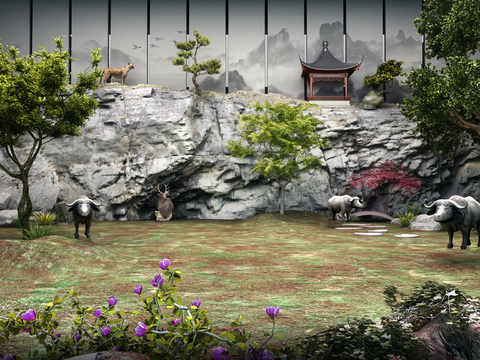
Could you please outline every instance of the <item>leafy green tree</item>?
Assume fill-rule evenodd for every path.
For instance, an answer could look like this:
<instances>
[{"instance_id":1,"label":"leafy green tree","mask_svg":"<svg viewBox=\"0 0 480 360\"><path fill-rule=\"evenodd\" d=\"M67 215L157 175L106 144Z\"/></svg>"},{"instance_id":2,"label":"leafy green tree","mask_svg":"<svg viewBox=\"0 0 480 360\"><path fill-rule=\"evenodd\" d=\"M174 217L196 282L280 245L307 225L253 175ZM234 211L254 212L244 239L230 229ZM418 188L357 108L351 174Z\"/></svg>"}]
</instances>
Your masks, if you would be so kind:
<instances>
[{"instance_id":1,"label":"leafy green tree","mask_svg":"<svg viewBox=\"0 0 480 360\"><path fill-rule=\"evenodd\" d=\"M302 103L292 106L286 103L277 102L273 105L266 101L263 105L257 102L250 106L255 110L255 114L244 115L239 119L241 139L237 141L230 141L227 147L235 157L242 159L246 156L256 156L256 165L251 171L257 171L266 178L274 179L281 186L281 199L280 214L284 215L284 204L285 188L293 179L297 179L301 173L316 169L322 164L320 158L311 153L316 148L328 148L328 140L316 134L316 128L320 121L311 113L304 114L308 109L319 108L315 104Z\"/></svg>"},{"instance_id":2,"label":"leafy green tree","mask_svg":"<svg viewBox=\"0 0 480 360\"><path fill-rule=\"evenodd\" d=\"M68 52L63 49L63 39L59 36L53 40L57 49L49 53L42 47L40 51L32 55L19 57L19 50L12 46L6 49L0 43L0 146L2 157L0 157L0 168L10 176L21 181L23 187L22 194L18 207L18 219L25 230L30 230L29 221L33 208L29 192L29 174L33 164L43 145L53 139L67 135L80 136L80 129L98 106L98 102L88 95L86 91L98 88L97 82L103 71L97 67L101 61L100 49L92 51L90 68L83 73L78 74L77 83L73 86L69 86L68 60L73 59Z\"/></svg>"},{"instance_id":3,"label":"leafy green tree","mask_svg":"<svg viewBox=\"0 0 480 360\"><path fill-rule=\"evenodd\" d=\"M406 86L410 88L412 97L405 99L405 104L401 110L402 114L407 118L417 123L415 131L424 139L434 146L435 152L445 156L451 156L467 139L472 139L474 143L480 144L480 61L470 58L480 47L480 28L477 23L480 16L480 7L477 2L469 0L426 0L423 5L421 16L413 21L419 34L426 35L426 56L430 59L436 57L445 59L447 65L439 70L429 63L423 67L410 71L405 82Z\"/></svg>"},{"instance_id":4,"label":"leafy green tree","mask_svg":"<svg viewBox=\"0 0 480 360\"><path fill-rule=\"evenodd\" d=\"M389 90L393 85L393 80L401 74L403 61L396 61L395 59L391 59L379 65L376 72L373 76L370 75L366 75L364 81L365 86L371 88L380 94ZM378 92L378 87L386 82L389 85L387 89L380 92Z\"/></svg>"},{"instance_id":5,"label":"leafy green tree","mask_svg":"<svg viewBox=\"0 0 480 360\"><path fill-rule=\"evenodd\" d=\"M219 70L221 67L221 59L213 59L203 62L198 62L197 53L200 47L205 47L209 45L211 41L208 37L200 34L198 30L194 30L195 40L189 40L185 42L176 42L175 45L179 50L176 57L172 61L175 66L183 66L183 71L188 72L193 74L192 81L196 89L195 93L200 96L202 95L202 90L196 79L201 75L207 74L211 75L220 73ZM192 65L186 65L186 60L192 59L193 63Z\"/></svg>"}]
</instances>

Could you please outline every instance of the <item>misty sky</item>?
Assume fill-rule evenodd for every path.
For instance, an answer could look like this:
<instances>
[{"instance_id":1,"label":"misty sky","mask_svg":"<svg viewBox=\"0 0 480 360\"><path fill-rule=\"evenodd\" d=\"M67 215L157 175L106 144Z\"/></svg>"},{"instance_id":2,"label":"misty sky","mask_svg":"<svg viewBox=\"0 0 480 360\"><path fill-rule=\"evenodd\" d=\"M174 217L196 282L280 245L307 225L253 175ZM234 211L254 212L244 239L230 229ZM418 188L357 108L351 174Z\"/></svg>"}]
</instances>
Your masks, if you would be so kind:
<instances>
[{"instance_id":1,"label":"misty sky","mask_svg":"<svg viewBox=\"0 0 480 360\"><path fill-rule=\"evenodd\" d=\"M268 76L269 86L296 97L303 91L303 81L300 77L301 70L298 57L304 58L303 15L303 1L291 0L269 0L269 31ZM264 61L262 44L264 40L264 2L257 0L230 0L229 59L230 71L237 70L251 90L264 90ZM184 89L186 76L179 67L173 66L171 62L177 51L173 41L185 41L186 17L186 1L151 0L150 83ZM146 82L147 65L147 0L112 0L112 51L111 66L119 67L131 62L136 66L129 74L126 83L131 85ZM360 73L375 70L382 55L382 0L347 0L347 31L350 39L347 45L348 61L359 61L366 52L365 59L372 59L370 64L363 62ZM73 0L73 56L79 60L73 64L73 74L83 71L88 65L89 49L100 47L103 53L103 66L107 66L107 0ZM307 23L307 61L314 61L316 54L321 48L321 37L329 37L329 50L343 61L343 41L341 36L343 17L343 2L327 0L309 1ZM225 72L225 0L190 0L190 38L195 28L212 40L208 47L201 50L200 58L220 58L222 62L221 72ZM411 21L420 14L421 0L386 0L387 36L393 47L387 49L387 58L397 57L413 67L422 62L418 47L403 48L394 42L399 30L416 42L421 42ZM53 49L52 36L68 35L68 0L34 0L34 51L41 44L49 50ZM2 43L20 46L21 54L29 54L29 0L0 0L1 9L0 36ZM283 29L288 33L288 43L275 43L273 36L280 33ZM364 74L354 75L357 81L360 88ZM64 40L68 47L68 38Z\"/></svg>"}]
</instances>

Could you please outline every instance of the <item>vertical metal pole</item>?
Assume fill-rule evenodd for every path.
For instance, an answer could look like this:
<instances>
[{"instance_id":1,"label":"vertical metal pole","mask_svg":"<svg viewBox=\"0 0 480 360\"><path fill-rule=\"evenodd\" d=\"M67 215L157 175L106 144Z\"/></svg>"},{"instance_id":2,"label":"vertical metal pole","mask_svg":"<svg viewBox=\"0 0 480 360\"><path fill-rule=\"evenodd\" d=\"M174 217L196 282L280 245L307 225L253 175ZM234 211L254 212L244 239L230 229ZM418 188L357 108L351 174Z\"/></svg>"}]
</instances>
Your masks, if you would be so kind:
<instances>
[{"instance_id":1,"label":"vertical metal pole","mask_svg":"<svg viewBox=\"0 0 480 360\"><path fill-rule=\"evenodd\" d=\"M226 74L225 93L228 94L229 92L229 40L229 7L229 0L225 0L225 70Z\"/></svg>"},{"instance_id":2,"label":"vertical metal pole","mask_svg":"<svg viewBox=\"0 0 480 360\"><path fill-rule=\"evenodd\" d=\"M150 72L150 0L147 0L147 75L146 73L147 78L146 83L149 84Z\"/></svg>"},{"instance_id":3,"label":"vertical metal pole","mask_svg":"<svg viewBox=\"0 0 480 360\"><path fill-rule=\"evenodd\" d=\"M422 67L426 66L425 65L425 35L422 35ZM423 13L424 1L425 0L422 0L421 5L421 10Z\"/></svg>"},{"instance_id":4,"label":"vertical metal pole","mask_svg":"<svg viewBox=\"0 0 480 360\"><path fill-rule=\"evenodd\" d=\"M189 39L190 23L190 15L189 11L190 9L189 4L189 0L186 0L186 41L190 40ZM189 90L188 71L186 74L186 90ZM186 61L186 65L188 65L188 60L189 62L188 58Z\"/></svg>"},{"instance_id":5,"label":"vertical metal pole","mask_svg":"<svg viewBox=\"0 0 480 360\"><path fill-rule=\"evenodd\" d=\"M307 6L308 0L304 0L304 61L308 63L307 55L308 57L307 46L308 48L307 33ZM308 78L304 77L304 100L307 100L307 79Z\"/></svg>"},{"instance_id":6,"label":"vertical metal pole","mask_svg":"<svg viewBox=\"0 0 480 360\"><path fill-rule=\"evenodd\" d=\"M265 89L265 94L268 94L268 0L265 0L265 21L264 19L265 27L265 41L264 39L265 45L265 52L264 59L265 57L264 71L265 77L264 81Z\"/></svg>"},{"instance_id":7,"label":"vertical metal pole","mask_svg":"<svg viewBox=\"0 0 480 360\"><path fill-rule=\"evenodd\" d=\"M108 0L108 30L107 49L108 52L107 57L107 67L111 67L111 1L113 0Z\"/></svg>"},{"instance_id":8,"label":"vertical metal pole","mask_svg":"<svg viewBox=\"0 0 480 360\"><path fill-rule=\"evenodd\" d=\"M29 29L29 54L32 55L33 53L33 18L33 13L34 7L33 0L30 0L30 5L29 24L30 28Z\"/></svg>"},{"instance_id":9,"label":"vertical metal pole","mask_svg":"<svg viewBox=\"0 0 480 360\"><path fill-rule=\"evenodd\" d=\"M386 4L385 0L382 0L382 25L383 45L383 62L386 62L387 58L386 57ZM385 93L386 88L386 84L384 82L383 87L383 91L384 89L383 96L385 103L386 101L386 91Z\"/></svg>"},{"instance_id":10,"label":"vertical metal pole","mask_svg":"<svg viewBox=\"0 0 480 360\"><path fill-rule=\"evenodd\" d=\"M343 0L343 33L344 51L344 61L346 64L347 60L347 26L346 5L346 0Z\"/></svg>"},{"instance_id":11,"label":"vertical metal pole","mask_svg":"<svg viewBox=\"0 0 480 360\"><path fill-rule=\"evenodd\" d=\"M71 57L72 55L72 44L73 40L72 25L72 0L69 0L69 53ZM68 62L69 81L70 85L72 82L72 62L70 58Z\"/></svg>"}]
</instances>

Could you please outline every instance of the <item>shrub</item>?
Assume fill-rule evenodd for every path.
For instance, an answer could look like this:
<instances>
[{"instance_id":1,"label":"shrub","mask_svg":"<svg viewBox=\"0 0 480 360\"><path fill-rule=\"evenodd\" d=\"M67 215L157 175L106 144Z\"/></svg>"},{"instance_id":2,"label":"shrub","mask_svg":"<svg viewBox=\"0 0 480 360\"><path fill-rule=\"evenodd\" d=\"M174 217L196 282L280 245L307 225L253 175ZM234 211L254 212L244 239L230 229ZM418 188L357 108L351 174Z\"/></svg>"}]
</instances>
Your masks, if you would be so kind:
<instances>
[{"instance_id":1,"label":"shrub","mask_svg":"<svg viewBox=\"0 0 480 360\"><path fill-rule=\"evenodd\" d=\"M55 214L53 213L45 213L42 211L34 215L34 217L36 221L39 225L48 225L53 224L56 220L57 218Z\"/></svg>"},{"instance_id":2,"label":"shrub","mask_svg":"<svg viewBox=\"0 0 480 360\"><path fill-rule=\"evenodd\" d=\"M405 212L410 213L416 214L414 215L417 216L422 212L422 206L420 205L406 205L405 208Z\"/></svg>"},{"instance_id":3,"label":"shrub","mask_svg":"<svg viewBox=\"0 0 480 360\"><path fill-rule=\"evenodd\" d=\"M185 306L181 297L177 295L176 283L181 281L180 270L173 270L169 259L165 259L158 264L164 272L153 277L151 284L156 290L153 296L149 292L142 298L143 286L138 284L132 289L142 300L146 318L135 326L128 318L139 315L138 310L128 314L123 310L116 310L118 300L112 295L106 303L90 307L81 305L73 288L62 299L57 296L41 310L22 311L15 308L16 313L8 314L7 319L0 321L0 344L5 343L10 336L25 332L34 337L45 347L46 353L39 356L46 359L61 359L83 354L102 351L128 351L147 355L151 359L171 360L176 359L203 359L212 348L218 359L271 359L275 358L294 359L293 351L286 346L279 350L269 348L266 344L273 337L280 339L281 335L274 335L276 319L280 309L272 306L266 308L266 313L272 324L272 333L266 333L267 339L260 344L251 339L251 334L243 331L241 316L231 323L232 329L217 335L207 316L207 309L201 308L201 300L196 300L189 306ZM67 297L71 302L71 308L77 313L70 330L68 334L62 334L58 331L60 324L55 311ZM39 358L38 350L28 356Z\"/></svg>"},{"instance_id":4,"label":"shrub","mask_svg":"<svg viewBox=\"0 0 480 360\"><path fill-rule=\"evenodd\" d=\"M30 226L30 230L24 229L24 238L28 240L33 240L41 237L53 235L55 234L57 229L50 225L45 226L41 226L37 221Z\"/></svg>"},{"instance_id":5,"label":"shrub","mask_svg":"<svg viewBox=\"0 0 480 360\"><path fill-rule=\"evenodd\" d=\"M416 214L412 212L408 212L408 213L396 215L399 220L400 224L404 227L408 227L410 224L417 216Z\"/></svg>"},{"instance_id":6,"label":"shrub","mask_svg":"<svg viewBox=\"0 0 480 360\"><path fill-rule=\"evenodd\" d=\"M19 215L16 215L11 218L11 219L13 223L17 228L22 229L22 225L20 220L18 216Z\"/></svg>"}]
</instances>

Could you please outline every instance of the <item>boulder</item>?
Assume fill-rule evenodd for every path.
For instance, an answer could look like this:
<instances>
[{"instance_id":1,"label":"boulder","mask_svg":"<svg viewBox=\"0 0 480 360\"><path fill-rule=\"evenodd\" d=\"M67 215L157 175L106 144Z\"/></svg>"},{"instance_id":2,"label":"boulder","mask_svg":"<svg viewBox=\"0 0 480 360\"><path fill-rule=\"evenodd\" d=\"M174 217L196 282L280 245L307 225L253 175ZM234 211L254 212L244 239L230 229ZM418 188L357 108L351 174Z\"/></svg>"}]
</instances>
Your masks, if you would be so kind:
<instances>
[{"instance_id":1,"label":"boulder","mask_svg":"<svg viewBox=\"0 0 480 360\"><path fill-rule=\"evenodd\" d=\"M410 224L409 228L413 230L434 231L441 231L443 230L440 224L437 222L433 220L433 215L431 216L423 214L422 215L418 215Z\"/></svg>"},{"instance_id":2,"label":"boulder","mask_svg":"<svg viewBox=\"0 0 480 360\"><path fill-rule=\"evenodd\" d=\"M377 92L378 91L372 90L364 97L360 106L360 108L367 110L375 110L380 105L384 102L384 97Z\"/></svg>"},{"instance_id":3,"label":"boulder","mask_svg":"<svg viewBox=\"0 0 480 360\"><path fill-rule=\"evenodd\" d=\"M0 192L0 210L7 210L10 203L11 197L12 196L8 193L4 192Z\"/></svg>"},{"instance_id":4,"label":"boulder","mask_svg":"<svg viewBox=\"0 0 480 360\"><path fill-rule=\"evenodd\" d=\"M0 210L0 226L10 226L14 225L12 221L12 219L13 217L18 215L18 211L16 210Z\"/></svg>"}]
</instances>

